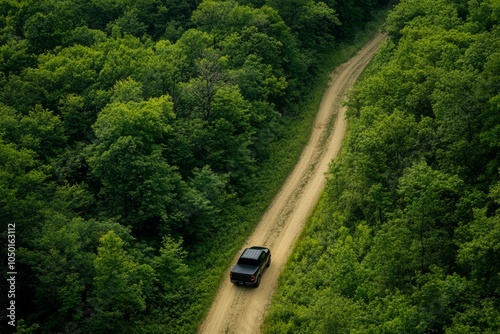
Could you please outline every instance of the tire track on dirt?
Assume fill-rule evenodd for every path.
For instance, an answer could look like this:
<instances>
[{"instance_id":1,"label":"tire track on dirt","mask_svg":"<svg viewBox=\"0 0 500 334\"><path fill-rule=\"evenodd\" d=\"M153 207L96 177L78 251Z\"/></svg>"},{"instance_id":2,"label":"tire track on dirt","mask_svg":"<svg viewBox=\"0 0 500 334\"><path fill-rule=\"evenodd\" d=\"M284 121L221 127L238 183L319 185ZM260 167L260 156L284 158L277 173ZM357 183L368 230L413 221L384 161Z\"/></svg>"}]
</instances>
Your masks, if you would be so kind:
<instances>
[{"instance_id":1,"label":"tire track on dirt","mask_svg":"<svg viewBox=\"0 0 500 334\"><path fill-rule=\"evenodd\" d=\"M198 333L214 334L225 333L235 334L258 333L276 285L277 280L308 215L320 196L326 180L324 173L328 171L329 162L338 154L346 130L345 109L341 104L347 91L351 87L378 49L379 44L386 36L382 34L377 34L366 46L347 62L337 68L331 75L331 81L321 103L310 139L303 151L299 161L257 226L238 255L247 247L254 245L262 245L270 248L272 253L272 264L263 274L260 287L256 289L236 286L229 282L229 268L227 274L227 279L221 286L206 318ZM333 130L330 126L335 121Z\"/></svg>"}]
</instances>

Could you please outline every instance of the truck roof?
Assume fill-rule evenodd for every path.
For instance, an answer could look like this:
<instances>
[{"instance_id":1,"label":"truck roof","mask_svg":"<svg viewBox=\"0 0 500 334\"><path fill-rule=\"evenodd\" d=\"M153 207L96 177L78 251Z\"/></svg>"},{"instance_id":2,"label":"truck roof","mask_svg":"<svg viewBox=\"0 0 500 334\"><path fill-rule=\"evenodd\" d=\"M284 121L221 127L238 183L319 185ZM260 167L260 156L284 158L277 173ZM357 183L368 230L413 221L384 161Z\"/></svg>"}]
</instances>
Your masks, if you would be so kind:
<instances>
[{"instance_id":1,"label":"truck roof","mask_svg":"<svg viewBox=\"0 0 500 334\"><path fill-rule=\"evenodd\" d=\"M266 251L266 249L262 247L257 247L253 246L255 247L245 249L245 250L240 257L240 258L252 260L258 260L262 252Z\"/></svg>"},{"instance_id":2,"label":"truck roof","mask_svg":"<svg viewBox=\"0 0 500 334\"><path fill-rule=\"evenodd\" d=\"M247 248L243 253L240 258L248 259L253 260L258 260L263 250L261 249L257 249Z\"/></svg>"}]
</instances>

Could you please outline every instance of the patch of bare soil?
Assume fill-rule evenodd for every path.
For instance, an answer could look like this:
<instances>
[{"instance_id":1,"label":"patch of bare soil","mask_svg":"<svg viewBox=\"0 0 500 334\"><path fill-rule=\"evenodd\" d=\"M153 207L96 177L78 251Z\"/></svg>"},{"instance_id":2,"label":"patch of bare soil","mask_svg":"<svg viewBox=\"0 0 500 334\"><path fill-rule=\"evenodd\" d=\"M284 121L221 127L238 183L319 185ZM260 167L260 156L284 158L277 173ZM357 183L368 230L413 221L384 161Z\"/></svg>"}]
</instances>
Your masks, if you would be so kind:
<instances>
[{"instance_id":1,"label":"patch of bare soil","mask_svg":"<svg viewBox=\"0 0 500 334\"><path fill-rule=\"evenodd\" d=\"M347 91L351 87L378 49L379 44L385 35L379 34L355 55L355 56L332 72L330 85L324 96L315 121L314 129L297 165L270 206L238 255L247 247L258 245L269 247L272 253L272 265L263 273L260 287L254 288L236 286L229 282L229 268L227 274L227 279L220 288L212 306L199 332L208 334L229 333L233 334L259 333L264 316L276 286L277 280L307 217L320 196L326 180L325 174L328 170L328 165L338 154L346 130L345 109L341 104Z\"/></svg>"}]
</instances>

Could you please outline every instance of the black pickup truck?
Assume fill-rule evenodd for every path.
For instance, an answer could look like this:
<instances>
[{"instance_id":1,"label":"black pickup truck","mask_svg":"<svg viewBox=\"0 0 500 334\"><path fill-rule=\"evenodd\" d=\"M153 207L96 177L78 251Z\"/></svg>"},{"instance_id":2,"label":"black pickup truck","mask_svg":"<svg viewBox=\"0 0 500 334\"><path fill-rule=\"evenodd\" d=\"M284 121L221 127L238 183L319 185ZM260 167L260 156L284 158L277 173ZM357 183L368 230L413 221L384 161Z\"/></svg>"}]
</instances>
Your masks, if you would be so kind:
<instances>
[{"instance_id":1,"label":"black pickup truck","mask_svg":"<svg viewBox=\"0 0 500 334\"><path fill-rule=\"evenodd\" d=\"M269 267L271 263L271 253L269 249L265 247L253 246L253 247L245 249L241 255L237 263L232 269L230 273L230 279L232 283L242 285L250 285L256 287L260 286L261 277L262 273L266 267Z\"/></svg>"}]
</instances>

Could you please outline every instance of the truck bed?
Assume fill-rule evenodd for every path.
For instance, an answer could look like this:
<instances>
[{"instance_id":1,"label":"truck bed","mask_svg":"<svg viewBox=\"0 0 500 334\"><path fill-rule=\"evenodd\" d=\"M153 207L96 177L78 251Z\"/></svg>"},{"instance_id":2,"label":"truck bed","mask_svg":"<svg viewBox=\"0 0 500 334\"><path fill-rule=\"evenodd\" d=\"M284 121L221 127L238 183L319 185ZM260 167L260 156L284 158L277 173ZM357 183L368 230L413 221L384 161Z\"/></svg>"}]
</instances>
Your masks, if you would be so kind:
<instances>
[{"instance_id":1,"label":"truck bed","mask_svg":"<svg viewBox=\"0 0 500 334\"><path fill-rule=\"evenodd\" d=\"M254 275L258 268L259 267L251 265L243 264L237 264L232 268L233 276L234 278L234 275L244 275L249 277L252 275Z\"/></svg>"}]
</instances>

